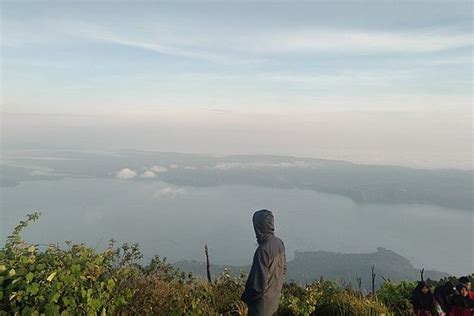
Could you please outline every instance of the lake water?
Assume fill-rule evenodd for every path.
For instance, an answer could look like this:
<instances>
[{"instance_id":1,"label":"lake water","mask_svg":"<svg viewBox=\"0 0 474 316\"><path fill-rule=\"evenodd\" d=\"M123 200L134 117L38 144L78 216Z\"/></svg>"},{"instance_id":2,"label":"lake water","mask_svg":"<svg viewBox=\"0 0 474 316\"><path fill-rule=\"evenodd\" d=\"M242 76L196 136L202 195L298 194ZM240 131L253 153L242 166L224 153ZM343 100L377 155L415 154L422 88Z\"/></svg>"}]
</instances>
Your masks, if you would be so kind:
<instances>
[{"instance_id":1,"label":"lake water","mask_svg":"<svg viewBox=\"0 0 474 316\"><path fill-rule=\"evenodd\" d=\"M146 259L156 254L167 257L172 261L183 259L204 260L203 248L205 243L209 244L211 260L215 263L240 264L249 264L256 244L251 221L252 211L267 207L275 213L276 233L285 241L290 260L295 250L324 250L355 253L375 251L377 247L385 247L407 257L418 267L433 268L455 274L466 274L473 271L474 213L428 205L359 205L344 197L303 190L288 190L247 186L226 186L206 188L176 187L157 181L132 181L113 179L74 179L70 178L54 181L39 181L25 182L16 187L1 188L0 237L2 242L21 218L26 214L37 210L42 212L41 219L26 230L25 239L39 243L57 242L66 240L83 241L89 245L103 247L111 237L121 242L138 242Z\"/></svg>"}]
</instances>

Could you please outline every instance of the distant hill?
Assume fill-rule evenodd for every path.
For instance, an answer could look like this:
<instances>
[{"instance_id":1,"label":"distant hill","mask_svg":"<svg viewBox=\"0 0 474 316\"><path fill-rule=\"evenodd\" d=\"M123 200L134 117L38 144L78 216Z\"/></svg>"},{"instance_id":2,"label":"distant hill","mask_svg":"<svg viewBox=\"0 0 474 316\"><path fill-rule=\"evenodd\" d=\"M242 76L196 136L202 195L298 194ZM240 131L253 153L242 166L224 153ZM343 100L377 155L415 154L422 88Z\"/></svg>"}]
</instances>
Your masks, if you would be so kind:
<instances>
[{"instance_id":1,"label":"distant hill","mask_svg":"<svg viewBox=\"0 0 474 316\"><path fill-rule=\"evenodd\" d=\"M408 259L390 250L383 248L378 248L376 252L363 254L346 254L323 251L309 252L296 252L294 259L288 262L288 279L302 283L309 283L322 277L325 279L338 281L344 284L351 284L356 287L358 278L362 278L362 288L368 291L371 287L371 266L375 264L376 282L376 287L380 286L385 280L389 280L393 282L399 282L403 280L418 280L420 277L420 271L412 265ZM198 276L205 277L206 273L206 268L204 263L195 261L180 261L173 264L177 267L187 272L192 272ZM239 266L211 265L211 272L214 276L220 274L226 268L230 269L235 275L241 271L248 272L249 266L237 267ZM446 273L427 269L424 273L425 279L429 278L435 280L450 276Z\"/></svg>"},{"instance_id":2,"label":"distant hill","mask_svg":"<svg viewBox=\"0 0 474 316\"><path fill-rule=\"evenodd\" d=\"M5 156L0 159L0 186L14 186L24 181L45 180L56 180L67 177L87 178L114 178L117 172L125 167L140 172L158 164L163 171L158 177L152 178L135 177L135 181L160 181L179 186L208 187L223 185L249 185L287 189L300 189L340 195L351 199L357 203L422 204L428 204L473 211L473 170L439 169L435 170L417 169L395 166L365 165L342 161L284 156L260 155L246 155L218 157L190 154L132 151L110 152L32 152L25 156Z\"/></svg>"},{"instance_id":3,"label":"distant hill","mask_svg":"<svg viewBox=\"0 0 474 316\"><path fill-rule=\"evenodd\" d=\"M162 180L179 186L213 186L234 184L251 185L289 189L303 189L344 196L358 203L419 204L430 204L445 207L473 211L473 188L472 179L474 174L472 170L428 170L394 166L361 165L343 161L337 161L307 158L299 158L279 156L229 156L213 160L214 165L200 166L190 169L175 169L163 175Z\"/></svg>"}]
</instances>

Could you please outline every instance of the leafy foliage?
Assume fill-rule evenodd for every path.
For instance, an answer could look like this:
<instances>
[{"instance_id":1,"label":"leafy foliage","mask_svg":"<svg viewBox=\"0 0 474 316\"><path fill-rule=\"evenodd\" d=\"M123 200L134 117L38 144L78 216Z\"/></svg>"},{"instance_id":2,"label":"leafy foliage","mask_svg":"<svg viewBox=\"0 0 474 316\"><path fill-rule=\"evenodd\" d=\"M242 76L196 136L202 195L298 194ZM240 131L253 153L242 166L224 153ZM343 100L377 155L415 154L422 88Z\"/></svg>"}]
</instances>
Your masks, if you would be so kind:
<instances>
[{"instance_id":1,"label":"leafy foliage","mask_svg":"<svg viewBox=\"0 0 474 316\"><path fill-rule=\"evenodd\" d=\"M282 297L280 301L279 314L284 315L311 315L315 311L317 302L319 301L323 294L320 284L316 283L302 287L293 282L289 284L285 284L282 293Z\"/></svg>"},{"instance_id":2,"label":"leafy foliage","mask_svg":"<svg viewBox=\"0 0 474 316\"><path fill-rule=\"evenodd\" d=\"M0 249L0 316L13 314L22 315L73 315L77 314L100 315L247 315L247 307L239 300L244 288L246 276L241 272L238 276L234 276L226 269L217 279L210 283L183 272L167 262L166 258L155 257L146 265L137 264L142 257L137 245L124 244L118 248L112 240L107 248L101 252L81 244L66 243L65 250L56 245L41 246L28 243L22 239L21 234L28 224L37 220L41 214L35 213L29 215L14 228L13 232L7 239L4 247ZM323 279L304 286L293 283L285 284L282 293L278 314L283 316L294 315L397 315L401 316L410 315L411 307L409 301L415 282L385 283L377 292L377 296L368 295Z\"/></svg>"},{"instance_id":3,"label":"leafy foliage","mask_svg":"<svg viewBox=\"0 0 474 316\"><path fill-rule=\"evenodd\" d=\"M112 243L104 252L99 253L83 244L73 245L68 241L66 249L61 249L55 245L50 245L43 251L39 251L39 246L27 243L21 237L22 230L27 227L29 223L38 220L40 213L35 213L30 215L15 228L12 234L8 237L4 248L0 249L0 314L4 314L8 311L14 314L19 313L28 314L66 315L79 313L83 314L112 313L120 306L126 304L132 294L130 290L120 285L133 276L135 268L129 264L140 256L136 246L125 245L116 249Z\"/></svg>"},{"instance_id":4,"label":"leafy foliage","mask_svg":"<svg viewBox=\"0 0 474 316\"><path fill-rule=\"evenodd\" d=\"M378 298L398 316L408 316L412 315L412 310L410 302L411 295L413 291L416 286L416 282L411 282L403 281L397 284L389 282L384 283L381 288L377 292Z\"/></svg>"},{"instance_id":5,"label":"leafy foliage","mask_svg":"<svg viewBox=\"0 0 474 316\"><path fill-rule=\"evenodd\" d=\"M352 315L357 316L368 315L366 316L375 315L392 315L391 311L381 302L377 298L376 296L362 294L362 292L353 290L351 287L339 288L333 284L330 291L326 291L324 296L318 304L316 315Z\"/></svg>"},{"instance_id":6,"label":"leafy foliage","mask_svg":"<svg viewBox=\"0 0 474 316\"><path fill-rule=\"evenodd\" d=\"M434 288L440 285L442 285L449 281L450 282L454 285L458 284L459 283L459 279L457 277L453 276L449 276L436 281L430 279L426 280L427 284L432 288ZM474 274L471 274L466 276L471 283L472 284L474 284Z\"/></svg>"},{"instance_id":7,"label":"leafy foliage","mask_svg":"<svg viewBox=\"0 0 474 316\"><path fill-rule=\"evenodd\" d=\"M239 299L244 287L245 277L242 273L239 277L234 277L226 270L215 282L210 283L195 279L191 274L187 275L175 268L164 260L155 257L143 270L142 274L136 276L128 285L134 294L130 303L120 309L123 314L146 315L240 315L245 314L245 307Z\"/></svg>"}]
</instances>

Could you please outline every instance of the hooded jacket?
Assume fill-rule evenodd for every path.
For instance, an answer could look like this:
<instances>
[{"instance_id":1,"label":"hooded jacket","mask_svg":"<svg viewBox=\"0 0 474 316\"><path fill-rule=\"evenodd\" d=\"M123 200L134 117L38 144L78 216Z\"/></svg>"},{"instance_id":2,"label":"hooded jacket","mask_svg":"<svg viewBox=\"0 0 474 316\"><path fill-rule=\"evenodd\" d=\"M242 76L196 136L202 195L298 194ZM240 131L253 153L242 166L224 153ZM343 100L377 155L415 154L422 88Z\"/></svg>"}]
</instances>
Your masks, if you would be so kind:
<instances>
[{"instance_id":1,"label":"hooded jacket","mask_svg":"<svg viewBox=\"0 0 474 316\"><path fill-rule=\"evenodd\" d=\"M253 224L258 243L258 247L253 258L253 262L246 284L244 292L241 298L249 307L249 316L263 316L272 315L277 311L279 303L281 292L286 274L287 266L284 244L280 239L274 236L274 221L273 214L267 210L256 211L253 217Z\"/></svg>"},{"instance_id":2,"label":"hooded jacket","mask_svg":"<svg viewBox=\"0 0 474 316\"><path fill-rule=\"evenodd\" d=\"M426 282L422 281L420 281L415 289L413 293L411 302L415 310L415 311L422 310L430 311L434 308L433 296L430 290L425 294L422 292L422 288L427 287L429 288Z\"/></svg>"}]
</instances>

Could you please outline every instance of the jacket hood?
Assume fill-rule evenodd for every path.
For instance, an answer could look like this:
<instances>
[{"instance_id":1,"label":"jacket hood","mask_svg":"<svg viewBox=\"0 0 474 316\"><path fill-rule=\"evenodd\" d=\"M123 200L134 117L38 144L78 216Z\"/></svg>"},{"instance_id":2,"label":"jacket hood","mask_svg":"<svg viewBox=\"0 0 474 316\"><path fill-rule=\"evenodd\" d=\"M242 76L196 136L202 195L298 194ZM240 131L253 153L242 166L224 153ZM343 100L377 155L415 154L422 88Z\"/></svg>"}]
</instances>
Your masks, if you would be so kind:
<instances>
[{"instance_id":1,"label":"jacket hood","mask_svg":"<svg viewBox=\"0 0 474 316\"><path fill-rule=\"evenodd\" d=\"M268 239L269 236L274 235L274 218L272 212L268 210L261 210L254 213L253 218L253 224L256 236L258 243L260 243Z\"/></svg>"},{"instance_id":2,"label":"jacket hood","mask_svg":"<svg viewBox=\"0 0 474 316\"><path fill-rule=\"evenodd\" d=\"M429 287L428 284L424 281L419 281L415 289L417 293L418 292L421 293L421 290L425 287L427 287L429 291Z\"/></svg>"}]
</instances>

